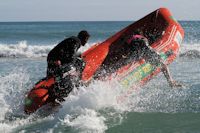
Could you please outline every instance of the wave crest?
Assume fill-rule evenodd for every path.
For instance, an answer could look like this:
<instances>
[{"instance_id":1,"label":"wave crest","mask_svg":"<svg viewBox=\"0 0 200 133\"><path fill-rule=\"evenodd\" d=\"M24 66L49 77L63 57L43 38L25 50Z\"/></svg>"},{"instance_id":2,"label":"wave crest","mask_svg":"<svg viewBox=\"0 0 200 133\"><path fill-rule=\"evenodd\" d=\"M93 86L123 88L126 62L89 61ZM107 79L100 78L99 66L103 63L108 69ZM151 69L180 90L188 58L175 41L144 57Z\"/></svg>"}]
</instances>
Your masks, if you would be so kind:
<instances>
[{"instance_id":1,"label":"wave crest","mask_svg":"<svg viewBox=\"0 0 200 133\"><path fill-rule=\"evenodd\" d=\"M200 44L185 44L181 46L180 55L179 54L180 57L193 58L200 58Z\"/></svg>"},{"instance_id":2,"label":"wave crest","mask_svg":"<svg viewBox=\"0 0 200 133\"><path fill-rule=\"evenodd\" d=\"M184 53L180 54L180 57L184 57L193 58L200 58L200 51L196 50L190 50Z\"/></svg>"},{"instance_id":3,"label":"wave crest","mask_svg":"<svg viewBox=\"0 0 200 133\"><path fill-rule=\"evenodd\" d=\"M56 44L46 45L29 45L28 46L27 41L21 41L17 44L0 44L0 59L1 57L10 58L33 58L46 57L49 52ZM181 46L180 53L180 57L196 58L200 58L200 44L184 44L182 45ZM96 42L92 43L87 43L86 46L82 47L81 47L79 51L82 52L88 49L93 45L100 42Z\"/></svg>"},{"instance_id":4,"label":"wave crest","mask_svg":"<svg viewBox=\"0 0 200 133\"><path fill-rule=\"evenodd\" d=\"M28 46L27 41L21 41L17 44L0 44L0 58L30 58L47 57L47 56L49 52L56 44L46 45L29 45ZM90 44L87 43L86 46L82 47L81 47L79 51L82 52L90 48L94 43Z\"/></svg>"},{"instance_id":5,"label":"wave crest","mask_svg":"<svg viewBox=\"0 0 200 133\"><path fill-rule=\"evenodd\" d=\"M16 58L23 57L29 57L27 58L34 57L46 57L48 53L53 47L53 45L28 45L26 41L22 41L17 44L12 44L8 45L4 44L0 44L0 57L12 57Z\"/></svg>"}]
</instances>

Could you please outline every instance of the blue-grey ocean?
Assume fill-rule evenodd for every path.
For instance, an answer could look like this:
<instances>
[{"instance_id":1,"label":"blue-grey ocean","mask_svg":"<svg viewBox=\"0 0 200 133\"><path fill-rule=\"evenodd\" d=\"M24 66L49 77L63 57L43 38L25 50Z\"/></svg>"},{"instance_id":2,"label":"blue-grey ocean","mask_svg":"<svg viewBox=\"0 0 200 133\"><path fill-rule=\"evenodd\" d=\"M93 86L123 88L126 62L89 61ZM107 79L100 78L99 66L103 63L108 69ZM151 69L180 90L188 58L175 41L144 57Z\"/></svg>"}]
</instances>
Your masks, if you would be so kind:
<instances>
[{"instance_id":1,"label":"blue-grey ocean","mask_svg":"<svg viewBox=\"0 0 200 133\"><path fill-rule=\"evenodd\" d=\"M32 133L36 132L53 133L65 132L74 133L139 133L200 133L200 21L179 21L185 31L185 37L180 49L180 53L176 60L168 66L174 79L185 85L181 88L171 89L162 73L160 74L145 85L136 91L122 102L118 102L115 98L119 95L121 89L116 82L106 82L94 81L87 87L81 87L78 91L74 90L73 92L60 107L55 108L54 110L46 109L46 111L39 111L33 114L29 115L24 114L23 109L24 99L25 95L36 82L45 76L46 72L46 57L48 53L54 46L65 38L74 35L75 37L80 30L87 30L91 34L91 38L84 48L81 49L82 53L94 44L102 41L133 22L126 22L1 22L0 25L0 133L6 133L10 132L19 133Z\"/></svg>"}]
</instances>

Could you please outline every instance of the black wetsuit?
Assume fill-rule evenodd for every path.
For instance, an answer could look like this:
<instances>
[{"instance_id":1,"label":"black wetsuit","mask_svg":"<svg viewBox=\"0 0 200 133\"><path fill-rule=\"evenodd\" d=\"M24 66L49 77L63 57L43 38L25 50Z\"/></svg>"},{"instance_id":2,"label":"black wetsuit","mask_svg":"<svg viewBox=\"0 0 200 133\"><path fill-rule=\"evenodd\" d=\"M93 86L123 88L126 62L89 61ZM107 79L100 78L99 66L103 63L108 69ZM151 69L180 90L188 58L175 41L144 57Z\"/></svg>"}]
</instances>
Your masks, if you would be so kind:
<instances>
[{"instance_id":1,"label":"black wetsuit","mask_svg":"<svg viewBox=\"0 0 200 133\"><path fill-rule=\"evenodd\" d=\"M66 39L61 42L50 51L47 58L48 67L47 70L47 77L51 76L56 75L57 78L55 79L57 80L54 86L54 88L49 90L49 93L53 99L57 99L57 100L61 101L65 100L63 98L68 96L68 95L72 90L74 88L74 84L72 80L73 80L70 76L62 77L62 68L55 64L55 62L59 60L61 62L61 66L67 66L73 64L76 68L78 67L82 67L79 60L77 60L77 59L76 55L78 50L81 46L81 42L79 38L73 36L71 37ZM76 62L78 61L78 63Z\"/></svg>"},{"instance_id":2,"label":"black wetsuit","mask_svg":"<svg viewBox=\"0 0 200 133\"><path fill-rule=\"evenodd\" d=\"M47 70L47 76L51 76L55 74L55 71L58 66L55 63L55 61L61 61L61 65L63 65L73 62L74 58L74 56L77 52L81 45L81 42L79 38L73 36L71 37L66 39L61 42L50 51L47 58L48 67Z\"/></svg>"},{"instance_id":3,"label":"black wetsuit","mask_svg":"<svg viewBox=\"0 0 200 133\"><path fill-rule=\"evenodd\" d=\"M148 42L146 38L142 38L138 39L132 40L130 44L129 43L127 49L131 49L129 54L130 54L131 60L139 60L143 58L147 62L148 62L153 65L157 65L156 66L160 64L162 59L161 58L159 54L151 47L150 47Z\"/></svg>"},{"instance_id":4,"label":"black wetsuit","mask_svg":"<svg viewBox=\"0 0 200 133\"><path fill-rule=\"evenodd\" d=\"M124 66L131 63L131 62L140 60L141 59L145 59L146 62L148 62L154 66L156 66L160 64L161 62L161 58L159 54L152 48L149 45L148 40L144 37L140 37L142 38L137 38L128 43L126 42L121 42L113 44L114 45L118 45L118 47L116 46L112 46L116 48L113 49L111 44L110 52L108 54L101 67L97 72L95 75L95 79L97 76L97 79L99 75L107 75L114 72L123 66Z\"/></svg>"}]
</instances>

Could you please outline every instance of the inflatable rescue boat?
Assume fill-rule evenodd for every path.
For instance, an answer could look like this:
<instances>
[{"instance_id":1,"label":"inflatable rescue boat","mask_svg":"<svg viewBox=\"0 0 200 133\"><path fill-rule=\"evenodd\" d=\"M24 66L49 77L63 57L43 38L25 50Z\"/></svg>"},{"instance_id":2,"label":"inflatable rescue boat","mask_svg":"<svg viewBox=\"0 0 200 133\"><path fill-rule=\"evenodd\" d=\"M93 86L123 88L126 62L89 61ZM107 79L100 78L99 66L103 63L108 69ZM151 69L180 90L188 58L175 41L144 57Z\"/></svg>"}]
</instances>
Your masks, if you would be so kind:
<instances>
[{"instance_id":1,"label":"inflatable rescue boat","mask_svg":"<svg viewBox=\"0 0 200 133\"><path fill-rule=\"evenodd\" d=\"M81 74L81 82L86 83L96 78L101 79L105 78L105 75L102 75L103 68L108 68L112 67L117 63L113 59L117 57L121 61L123 61L123 56L120 57L121 51L120 50L124 47L124 43L133 33L133 31L138 30L143 31L144 35L148 40L151 47L160 54L161 58L165 61L166 64L170 64L175 59L179 52L180 45L184 37L184 31L180 24L175 20L167 8L160 8L141 19L128 26L107 39L101 43L93 46L82 54L82 58L85 62L85 66ZM134 60L130 63L125 65L118 65L112 72L105 74L110 79L112 79L114 75L120 85L127 89L131 89L136 87L145 83L160 72L160 67L153 67L143 59L139 60ZM52 99L49 93L51 89L55 86L56 80L56 76L44 79L35 84L35 85L26 96L24 110L26 113L30 113L34 112L42 106L52 101Z\"/></svg>"}]
</instances>

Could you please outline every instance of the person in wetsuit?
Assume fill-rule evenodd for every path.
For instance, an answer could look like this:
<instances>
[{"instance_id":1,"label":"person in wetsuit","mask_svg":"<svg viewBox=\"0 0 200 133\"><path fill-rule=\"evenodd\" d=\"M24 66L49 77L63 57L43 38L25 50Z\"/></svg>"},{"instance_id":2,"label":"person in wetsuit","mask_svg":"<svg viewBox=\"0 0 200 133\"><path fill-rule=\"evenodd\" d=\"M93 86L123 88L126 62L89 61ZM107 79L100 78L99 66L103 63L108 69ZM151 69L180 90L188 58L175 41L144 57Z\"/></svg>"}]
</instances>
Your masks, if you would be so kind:
<instances>
[{"instance_id":1,"label":"person in wetsuit","mask_svg":"<svg viewBox=\"0 0 200 133\"><path fill-rule=\"evenodd\" d=\"M138 30L135 30L132 35L128 37L124 37L122 40L115 42L110 46L110 50L107 56L99 70L96 72L95 77L97 80L99 76L100 77L105 77L111 74L111 73L115 73L118 69L131 63L134 61L138 61L142 59L149 63L154 67L156 67L161 66L161 70L164 74L168 82L171 87L181 87L181 85L174 81L171 76L169 70L167 66L164 62L159 54L151 47L149 45L148 39L144 37L142 32Z\"/></svg>"},{"instance_id":2,"label":"person in wetsuit","mask_svg":"<svg viewBox=\"0 0 200 133\"><path fill-rule=\"evenodd\" d=\"M68 76L64 78L62 78L62 73L60 73L60 68L61 70L62 66L67 66L71 64L72 64L75 66L79 67L79 69L83 69L81 65L83 64L83 61L79 58L80 54L77 52L80 47L85 45L87 42L90 36L88 32L84 30L82 31L80 31L77 37L75 36L70 37L65 39L52 49L49 53L47 57L47 77L57 76L59 77L60 76L61 77L60 81L55 84L54 89L51 89L50 92L52 96L61 101L65 100L62 98L65 97L70 93L73 88L74 87L70 77Z\"/></svg>"},{"instance_id":3,"label":"person in wetsuit","mask_svg":"<svg viewBox=\"0 0 200 133\"><path fill-rule=\"evenodd\" d=\"M128 47L125 48L130 49L132 49L127 51L131 51L125 56L130 57L131 57L130 60L138 60L143 59L147 62L148 62L154 67L161 65L161 70L166 78L168 82L171 87L181 87L182 85L173 80L170 74L168 67L164 62L160 55L151 47L149 45L147 38L143 37L141 33L137 32L136 32L132 35L133 36L126 41Z\"/></svg>"},{"instance_id":4,"label":"person in wetsuit","mask_svg":"<svg viewBox=\"0 0 200 133\"><path fill-rule=\"evenodd\" d=\"M56 72L55 70L59 67L67 64L72 63L78 54L77 52L80 47L85 45L87 42L90 36L88 32L86 31L80 31L77 37L73 36L65 39L52 49L49 53L47 57L47 65L48 63L47 71L47 75L48 77L56 74Z\"/></svg>"}]
</instances>

